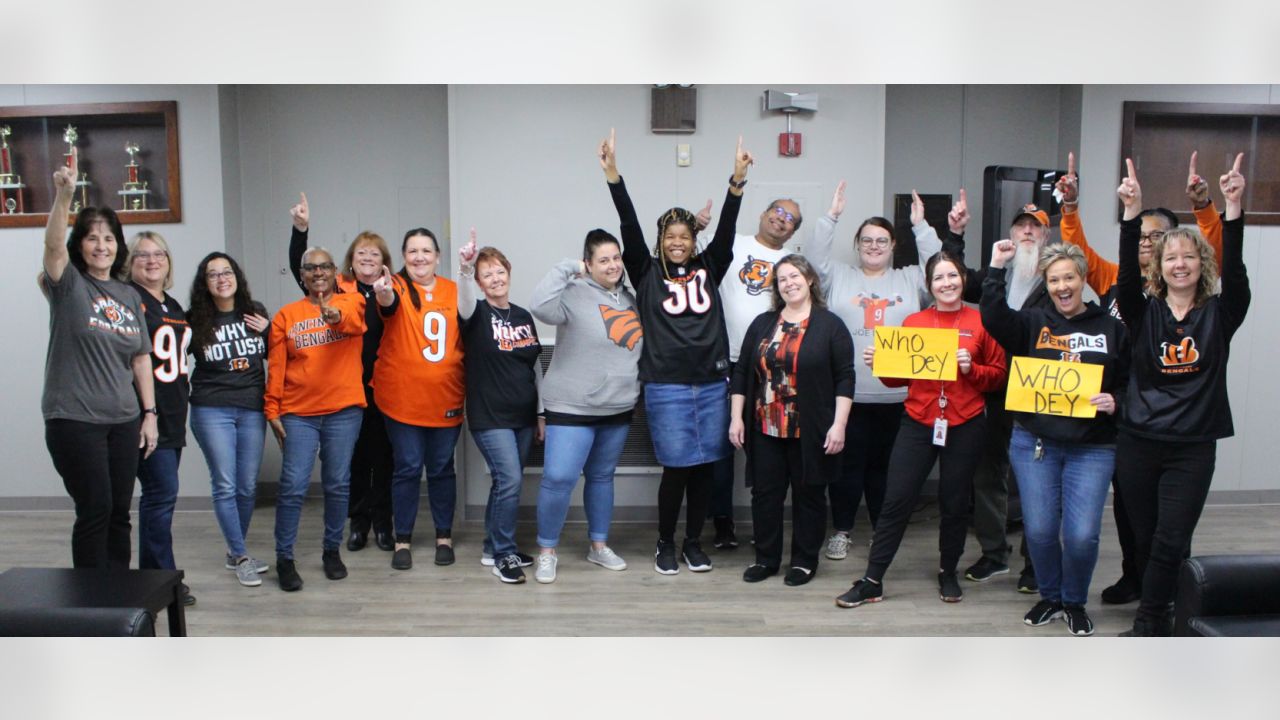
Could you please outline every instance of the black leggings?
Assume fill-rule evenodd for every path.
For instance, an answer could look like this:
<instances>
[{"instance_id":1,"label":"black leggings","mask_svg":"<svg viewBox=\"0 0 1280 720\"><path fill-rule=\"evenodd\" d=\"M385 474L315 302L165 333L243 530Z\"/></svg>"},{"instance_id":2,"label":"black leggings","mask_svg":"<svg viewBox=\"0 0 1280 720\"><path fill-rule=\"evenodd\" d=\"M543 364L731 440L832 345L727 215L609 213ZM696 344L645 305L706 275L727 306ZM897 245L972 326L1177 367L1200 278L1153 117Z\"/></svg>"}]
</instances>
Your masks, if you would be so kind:
<instances>
[{"instance_id":1,"label":"black leggings","mask_svg":"<svg viewBox=\"0 0 1280 720\"><path fill-rule=\"evenodd\" d=\"M46 419L46 443L54 465L75 505L76 518L72 534L72 558L74 568L129 568L131 556L131 539L130 508L139 458L139 420L134 420L118 424L98 424L62 419Z\"/></svg>"},{"instance_id":2,"label":"black leggings","mask_svg":"<svg viewBox=\"0 0 1280 720\"><path fill-rule=\"evenodd\" d=\"M699 540L710 501L714 462L685 467L664 467L658 493L659 527L659 539L673 543L677 521L682 502L687 498L685 538Z\"/></svg>"},{"instance_id":3,"label":"black leggings","mask_svg":"<svg viewBox=\"0 0 1280 720\"><path fill-rule=\"evenodd\" d=\"M981 415L948 429L945 448L932 444L932 425L923 425L904 413L889 464L889 474L885 497L871 547L866 575L877 582L881 580L895 556L924 483L935 460L939 460L940 468L938 499L941 517L939 534L940 570L954 572L962 554L966 535L969 499L975 471L984 451L985 418Z\"/></svg>"}]
</instances>

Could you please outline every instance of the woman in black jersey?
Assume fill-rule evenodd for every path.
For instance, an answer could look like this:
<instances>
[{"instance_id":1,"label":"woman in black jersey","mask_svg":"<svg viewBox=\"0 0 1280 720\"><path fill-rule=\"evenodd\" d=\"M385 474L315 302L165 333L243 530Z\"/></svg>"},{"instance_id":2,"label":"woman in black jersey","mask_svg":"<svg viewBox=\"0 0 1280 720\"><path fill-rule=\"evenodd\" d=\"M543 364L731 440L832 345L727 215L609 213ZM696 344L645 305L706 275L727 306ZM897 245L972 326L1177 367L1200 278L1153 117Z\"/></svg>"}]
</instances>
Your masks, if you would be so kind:
<instances>
[{"instance_id":1,"label":"woman in black jersey","mask_svg":"<svg viewBox=\"0 0 1280 720\"><path fill-rule=\"evenodd\" d=\"M691 572L711 571L711 561L701 549L700 535L710 498L713 463L731 453L728 438L727 376L729 365L723 310L718 286L731 262L736 220L752 154L743 150L739 137L727 194L714 237L703 253L695 252L696 217L679 206L663 213L657 220L658 242L652 253L646 245L636 213L616 165L614 131L600 146L599 157L620 222L624 263L637 294L637 303L645 337L639 368L655 455L664 468L658 494L659 536L655 553L655 571L669 575L679 573L673 536L681 503L687 497L685 538L681 554Z\"/></svg>"},{"instance_id":2,"label":"woman in black jersey","mask_svg":"<svg viewBox=\"0 0 1280 720\"><path fill-rule=\"evenodd\" d=\"M1213 477L1217 440L1234 435L1226 378L1231 339L1243 322L1252 297L1242 255L1244 178L1241 174L1242 153L1219 183L1224 198L1221 291L1216 291L1219 273L1213 250L1196 229L1176 227L1154 242L1153 259L1146 271L1144 296L1143 269L1138 260L1142 195L1132 160L1127 160L1128 174L1117 191L1125 210L1121 226L1117 302L1132 339L1133 355L1128 387L1120 415L1116 457L1119 486L1135 532L1137 569L1142 575L1142 595L1133 628L1124 635L1171 635L1171 607L1179 564L1186 556Z\"/></svg>"}]
</instances>

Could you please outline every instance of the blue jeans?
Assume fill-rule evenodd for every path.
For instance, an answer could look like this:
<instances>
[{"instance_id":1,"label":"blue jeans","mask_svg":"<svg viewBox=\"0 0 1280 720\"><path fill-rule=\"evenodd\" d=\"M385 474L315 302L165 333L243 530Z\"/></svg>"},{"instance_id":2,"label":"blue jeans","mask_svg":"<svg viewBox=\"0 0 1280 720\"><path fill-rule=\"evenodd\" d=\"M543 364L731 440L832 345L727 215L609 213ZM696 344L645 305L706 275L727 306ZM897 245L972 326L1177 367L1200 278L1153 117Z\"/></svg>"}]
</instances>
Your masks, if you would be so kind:
<instances>
[{"instance_id":1,"label":"blue jeans","mask_svg":"<svg viewBox=\"0 0 1280 720\"><path fill-rule=\"evenodd\" d=\"M454 467L454 451L461 429L461 425L450 427L425 427L406 424L385 416L387 434L392 446L394 468L391 483L393 525L397 542L411 542L419 505L422 475L425 467L427 478L429 503L437 537L449 537L456 501L456 475Z\"/></svg>"},{"instance_id":2,"label":"blue jeans","mask_svg":"<svg viewBox=\"0 0 1280 720\"><path fill-rule=\"evenodd\" d=\"M337 550L340 546L348 510L350 462L363 417L363 407L353 406L328 414L313 416L284 415L280 418L286 433L283 453L279 495L276 508L275 533L276 553L279 558L292 559L303 504L318 451L321 464L321 476L324 495L324 532L322 546L324 550Z\"/></svg>"},{"instance_id":3,"label":"blue jeans","mask_svg":"<svg viewBox=\"0 0 1280 720\"><path fill-rule=\"evenodd\" d=\"M486 532L482 550L496 559L516 552L515 530L523 477L523 465L531 446L535 431L534 426L515 429L497 429L471 430L472 435L488 466L492 479L485 515Z\"/></svg>"},{"instance_id":4,"label":"blue jeans","mask_svg":"<svg viewBox=\"0 0 1280 720\"><path fill-rule=\"evenodd\" d=\"M147 458L140 460L138 470L141 492L138 508L139 554L139 569L175 569L175 561L173 556L171 527L179 486L178 469L182 448L158 448Z\"/></svg>"},{"instance_id":5,"label":"blue jeans","mask_svg":"<svg viewBox=\"0 0 1280 720\"><path fill-rule=\"evenodd\" d=\"M210 471L214 513L226 543L228 553L237 558L247 555L245 543L255 502L257 480L264 448L266 421L262 411L236 407L191 405L190 410L190 424Z\"/></svg>"},{"instance_id":6,"label":"blue jeans","mask_svg":"<svg viewBox=\"0 0 1280 720\"><path fill-rule=\"evenodd\" d=\"M607 541L613 512L614 474L630 427L626 424L589 426L547 425L544 470L537 501L538 545L544 548L555 548L558 544L574 488L580 475L585 477L583 500L588 523L588 533L590 541L601 542Z\"/></svg>"},{"instance_id":7,"label":"blue jeans","mask_svg":"<svg viewBox=\"0 0 1280 720\"><path fill-rule=\"evenodd\" d=\"M1042 599L1082 606L1087 602L1089 584L1097 561L1100 527L1106 498L1115 464L1115 447L1110 446L1064 443L1040 437L1044 456L1039 460L1034 459L1035 435L1015 425L1011 437L1009 454L1022 499L1024 532Z\"/></svg>"}]
</instances>

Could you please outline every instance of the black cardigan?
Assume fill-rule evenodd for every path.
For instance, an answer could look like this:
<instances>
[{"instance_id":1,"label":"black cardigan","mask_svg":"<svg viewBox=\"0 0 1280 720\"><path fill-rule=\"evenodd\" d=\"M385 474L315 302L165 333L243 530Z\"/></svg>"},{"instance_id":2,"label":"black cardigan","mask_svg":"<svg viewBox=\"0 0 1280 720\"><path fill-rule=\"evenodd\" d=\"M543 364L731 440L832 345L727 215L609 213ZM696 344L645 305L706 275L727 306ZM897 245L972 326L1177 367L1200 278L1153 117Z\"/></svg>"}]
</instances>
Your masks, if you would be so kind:
<instances>
[{"instance_id":1,"label":"black cardigan","mask_svg":"<svg viewBox=\"0 0 1280 720\"><path fill-rule=\"evenodd\" d=\"M839 477L841 461L839 454L827 455L823 448L826 435L835 418L835 396L853 398L855 381L853 340L845 323L828 310L813 306L797 359L797 396L802 454L802 478L805 485L827 485ZM771 311L758 315L747 330L732 377L731 393L745 395L742 418L745 426L744 448L747 454L746 483L750 487L754 481L753 440L754 405L758 387L759 345L773 333L779 319L779 311Z\"/></svg>"}]
</instances>

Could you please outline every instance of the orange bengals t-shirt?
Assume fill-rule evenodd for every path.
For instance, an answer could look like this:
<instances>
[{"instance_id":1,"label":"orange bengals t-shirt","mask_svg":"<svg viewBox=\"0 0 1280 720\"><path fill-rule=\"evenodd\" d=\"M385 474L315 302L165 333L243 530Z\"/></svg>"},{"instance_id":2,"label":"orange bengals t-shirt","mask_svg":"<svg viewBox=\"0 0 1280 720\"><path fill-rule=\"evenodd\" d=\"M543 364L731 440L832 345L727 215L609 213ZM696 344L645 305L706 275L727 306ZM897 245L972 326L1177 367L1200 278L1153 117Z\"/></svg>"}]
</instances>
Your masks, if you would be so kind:
<instances>
[{"instance_id":1,"label":"orange bengals t-shirt","mask_svg":"<svg viewBox=\"0 0 1280 720\"><path fill-rule=\"evenodd\" d=\"M352 406L366 407L362 381L362 336L365 331L365 298L359 293L343 293L331 297L329 305L341 311L341 320L335 327L325 323L318 306L305 297L280 309L273 320L269 334L268 367L264 413L269 420L285 414L312 416L331 413Z\"/></svg>"},{"instance_id":2,"label":"orange bengals t-shirt","mask_svg":"<svg viewBox=\"0 0 1280 720\"><path fill-rule=\"evenodd\" d=\"M371 382L377 406L384 415L402 423L424 427L451 427L462 424L465 391L463 357L457 306L457 286L453 281L437 276L431 293L416 285L421 308L415 308L409 296L405 279L397 274L394 279L397 300L393 315L384 316L384 330Z\"/></svg>"}]
</instances>

